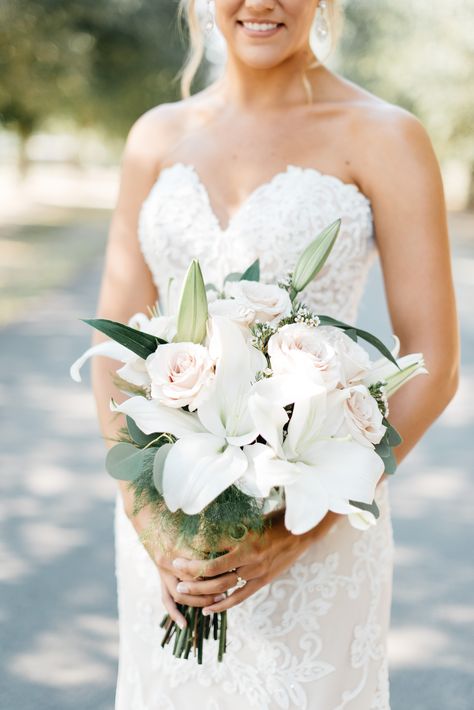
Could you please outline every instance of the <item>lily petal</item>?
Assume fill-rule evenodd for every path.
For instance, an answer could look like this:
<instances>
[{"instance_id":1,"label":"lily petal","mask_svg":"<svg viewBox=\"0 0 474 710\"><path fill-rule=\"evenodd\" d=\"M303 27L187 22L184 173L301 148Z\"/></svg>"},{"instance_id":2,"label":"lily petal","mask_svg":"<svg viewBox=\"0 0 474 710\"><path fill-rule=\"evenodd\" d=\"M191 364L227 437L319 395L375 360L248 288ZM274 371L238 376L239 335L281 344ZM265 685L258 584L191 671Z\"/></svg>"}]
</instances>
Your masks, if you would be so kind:
<instances>
[{"instance_id":1,"label":"lily petal","mask_svg":"<svg viewBox=\"0 0 474 710\"><path fill-rule=\"evenodd\" d=\"M329 511L329 498L326 489L321 484L319 477L301 463L298 467L298 474L291 485L285 486L285 498L286 502L285 525L293 534L303 534L317 525Z\"/></svg>"},{"instance_id":2,"label":"lily petal","mask_svg":"<svg viewBox=\"0 0 474 710\"><path fill-rule=\"evenodd\" d=\"M181 437L190 434L204 431L202 426L197 416L181 409L171 408L141 396L134 396L119 404L112 402L110 406L111 411L119 411L131 417L142 431L146 434L158 433L162 432L171 434L177 437Z\"/></svg>"},{"instance_id":3,"label":"lily petal","mask_svg":"<svg viewBox=\"0 0 474 710\"><path fill-rule=\"evenodd\" d=\"M85 362L92 356L99 355L111 358L122 362L126 362L132 358L137 357L132 351L120 344L111 340L106 340L91 347L84 352L70 367L70 375L73 380L77 382L81 382L80 370Z\"/></svg>"},{"instance_id":4,"label":"lily petal","mask_svg":"<svg viewBox=\"0 0 474 710\"><path fill-rule=\"evenodd\" d=\"M248 464L246 456L240 448L228 445L225 440L207 433L201 433L183 437L174 444L167 456L163 471L163 495L168 508L173 512L180 508L188 515L198 514L220 494L244 474Z\"/></svg>"},{"instance_id":5,"label":"lily petal","mask_svg":"<svg viewBox=\"0 0 474 710\"><path fill-rule=\"evenodd\" d=\"M367 503L371 503L374 497L376 484L384 471L384 462L371 448L365 447L353 441L340 441L328 439L315 442L305 453L305 461L311 465L330 498L339 501L355 500Z\"/></svg>"}]
</instances>

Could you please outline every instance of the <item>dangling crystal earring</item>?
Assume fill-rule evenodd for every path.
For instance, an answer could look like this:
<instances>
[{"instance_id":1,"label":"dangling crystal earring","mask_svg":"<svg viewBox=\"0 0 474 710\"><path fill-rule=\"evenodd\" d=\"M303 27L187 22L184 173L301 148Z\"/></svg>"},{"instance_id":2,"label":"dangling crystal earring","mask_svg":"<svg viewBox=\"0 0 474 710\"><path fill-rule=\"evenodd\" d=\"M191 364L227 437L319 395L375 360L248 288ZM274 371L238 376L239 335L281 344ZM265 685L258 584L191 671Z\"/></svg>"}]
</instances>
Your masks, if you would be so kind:
<instances>
[{"instance_id":1,"label":"dangling crystal earring","mask_svg":"<svg viewBox=\"0 0 474 710\"><path fill-rule=\"evenodd\" d=\"M207 36L211 33L215 26L214 15L211 8L211 0L207 0L207 9L206 16L204 24L204 31Z\"/></svg>"},{"instance_id":2,"label":"dangling crystal earring","mask_svg":"<svg viewBox=\"0 0 474 710\"><path fill-rule=\"evenodd\" d=\"M327 16L328 5L327 0L320 0L317 11L317 15L315 23L315 31L317 38L321 41L326 40L329 34L329 26Z\"/></svg>"}]
</instances>

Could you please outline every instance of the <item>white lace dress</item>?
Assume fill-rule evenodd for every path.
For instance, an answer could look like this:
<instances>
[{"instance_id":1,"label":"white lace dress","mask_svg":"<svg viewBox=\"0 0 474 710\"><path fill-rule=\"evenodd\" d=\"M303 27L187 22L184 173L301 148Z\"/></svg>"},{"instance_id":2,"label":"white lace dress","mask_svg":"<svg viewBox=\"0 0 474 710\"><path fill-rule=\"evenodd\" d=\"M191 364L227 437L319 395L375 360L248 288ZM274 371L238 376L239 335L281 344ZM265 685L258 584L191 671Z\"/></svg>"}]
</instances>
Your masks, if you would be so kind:
<instances>
[{"instance_id":1,"label":"white lace dress","mask_svg":"<svg viewBox=\"0 0 474 710\"><path fill-rule=\"evenodd\" d=\"M228 647L224 662L218 664L213 640L206 646L202 667L193 660L174 659L170 647L161 649L163 608L158 573L126 515L117 492L115 523L120 642L116 710L239 710L243 708L317 710L390 710L386 642L390 618L393 542L386 480L376 489L381 515L377 525L365 533L354 529L342 517L323 540L305 552L285 573L228 613ZM170 274L182 277L192 257L199 258L206 280L217 283L229 272L243 270L259 256L263 281L284 277L303 248L325 226L340 216L343 224L334 249L318 279L306 289L305 300L319 311L353 323L370 263L376 254L370 201L355 186L315 170L291 165L255 190L223 229L212 209L209 196L195 169L190 164L176 163L163 169L141 208L138 239L158 289L166 290Z\"/></svg>"}]
</instances>

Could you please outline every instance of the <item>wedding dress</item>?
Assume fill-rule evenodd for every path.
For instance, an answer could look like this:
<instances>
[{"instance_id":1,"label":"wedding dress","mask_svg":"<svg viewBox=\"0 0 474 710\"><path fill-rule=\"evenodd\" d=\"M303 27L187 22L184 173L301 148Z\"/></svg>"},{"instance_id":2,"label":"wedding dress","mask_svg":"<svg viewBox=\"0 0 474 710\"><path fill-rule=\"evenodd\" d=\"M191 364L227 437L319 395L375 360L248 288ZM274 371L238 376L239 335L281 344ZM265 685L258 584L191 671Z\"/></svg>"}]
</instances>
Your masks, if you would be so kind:
<instances>
[{"instance_id":1,"label":"wedding dress","mask_svg":"<svg viewBox=\"0 0 474 710\"><path fill-rule=\"evenodd\" d=\"M387 484L384 480L377 488L376 498L381 512L377 525L364 532L352 528L346 518L340 518L324 539L311 547L283 574L228 613L228 648L223 662L218 664L213 640L206 645L202 667L191 657L187 660L173 658L171 647L161 648L162 630L159 625L164 613L158 572L123 510L122 499L117 491L115 523L120 644L116 710L239 710L243 708L317 710L389 710L389 686L386 645L391 603L393 544ZM224 229L213 210L208 193L193 165L178 162L163 169L141 207L139 223L139 241L159 292L166 291L170 274L180 282L192 258L198 257L207 282L220 283L228 272L244 270L255 258L260 257L262 282L284 278L305 246L327 225L340 216L343 224L333 251L316 281L306 288L304 300L317 311L354 323L367 272L376 252L370 200L354 185L313 169L291 165L252 192Z\"/></svg>"}]
</instances>

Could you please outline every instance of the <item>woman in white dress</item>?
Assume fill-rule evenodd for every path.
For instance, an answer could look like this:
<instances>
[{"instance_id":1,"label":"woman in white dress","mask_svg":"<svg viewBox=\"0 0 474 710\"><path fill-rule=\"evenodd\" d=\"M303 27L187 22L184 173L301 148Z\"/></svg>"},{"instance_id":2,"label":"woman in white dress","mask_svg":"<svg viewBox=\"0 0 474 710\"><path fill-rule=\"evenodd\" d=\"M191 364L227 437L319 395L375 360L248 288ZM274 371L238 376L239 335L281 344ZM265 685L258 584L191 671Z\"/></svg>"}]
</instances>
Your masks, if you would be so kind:
<instances>
[{"instance_id":1,"label":"woman in white dress","mask_svg":"<svg viewBox=\"0 0 474 710\"><path fill-rule=\"evenodd\" d=\"M450 401L457 387L458 337L442 183L438 165L425 130L409 112L385 102L315 62L309 38L315 29L322 36L334 18L335 3L315 0L215 0L215 20L227 44L227 61L222 76L200 93L147 111L131 128L124 151L119 197L112 221L97 316L125 322L134 312L145 311L166 291L170 275L181 279L191 258L199 257L206 280L217 283L228 272L243 269L259 256L263 281L284 277L304 246L326 225L340 216L343 224L337 243L318 280L307 288L304 299L317 310L353 322L366 275L377 249L380 255L393 330L401 339L401 352L423 351L430 376L416 379L391 399L391 420L405 440L396 453L400 462ZM118 486L116 508L116 540L120 630L120 653L116 703L117 710L219 710L293 708L317 710L389 710L389 691L386 646L390 615L393 547L386 475L382 477L376 496L382 513L376 526L365 532L353 529L344 517L331 513L310 533L294 537L277 521L258 545L235 548L217 561L204 566L166 540L167 553L145 548L137 536L150 520L147 508L133 517L131 495L125 483ZM175 602L220 610L229 609L228 651L220 664L209 647L203 665L173 658L169 648L161 649L161 618L166 610L179 623L184 622ZM107 403L124 398L110 383L109 371L118 365L100 357L93 362L93 383L103 435L112 438L123 421L112 416ZM183 3L189 16L195 48L183 80L186 85L198 62L200 31L192 1ZM238 574L248 583L228 597L224 593L235 586Z\"/></svg>"}]
</instances>

